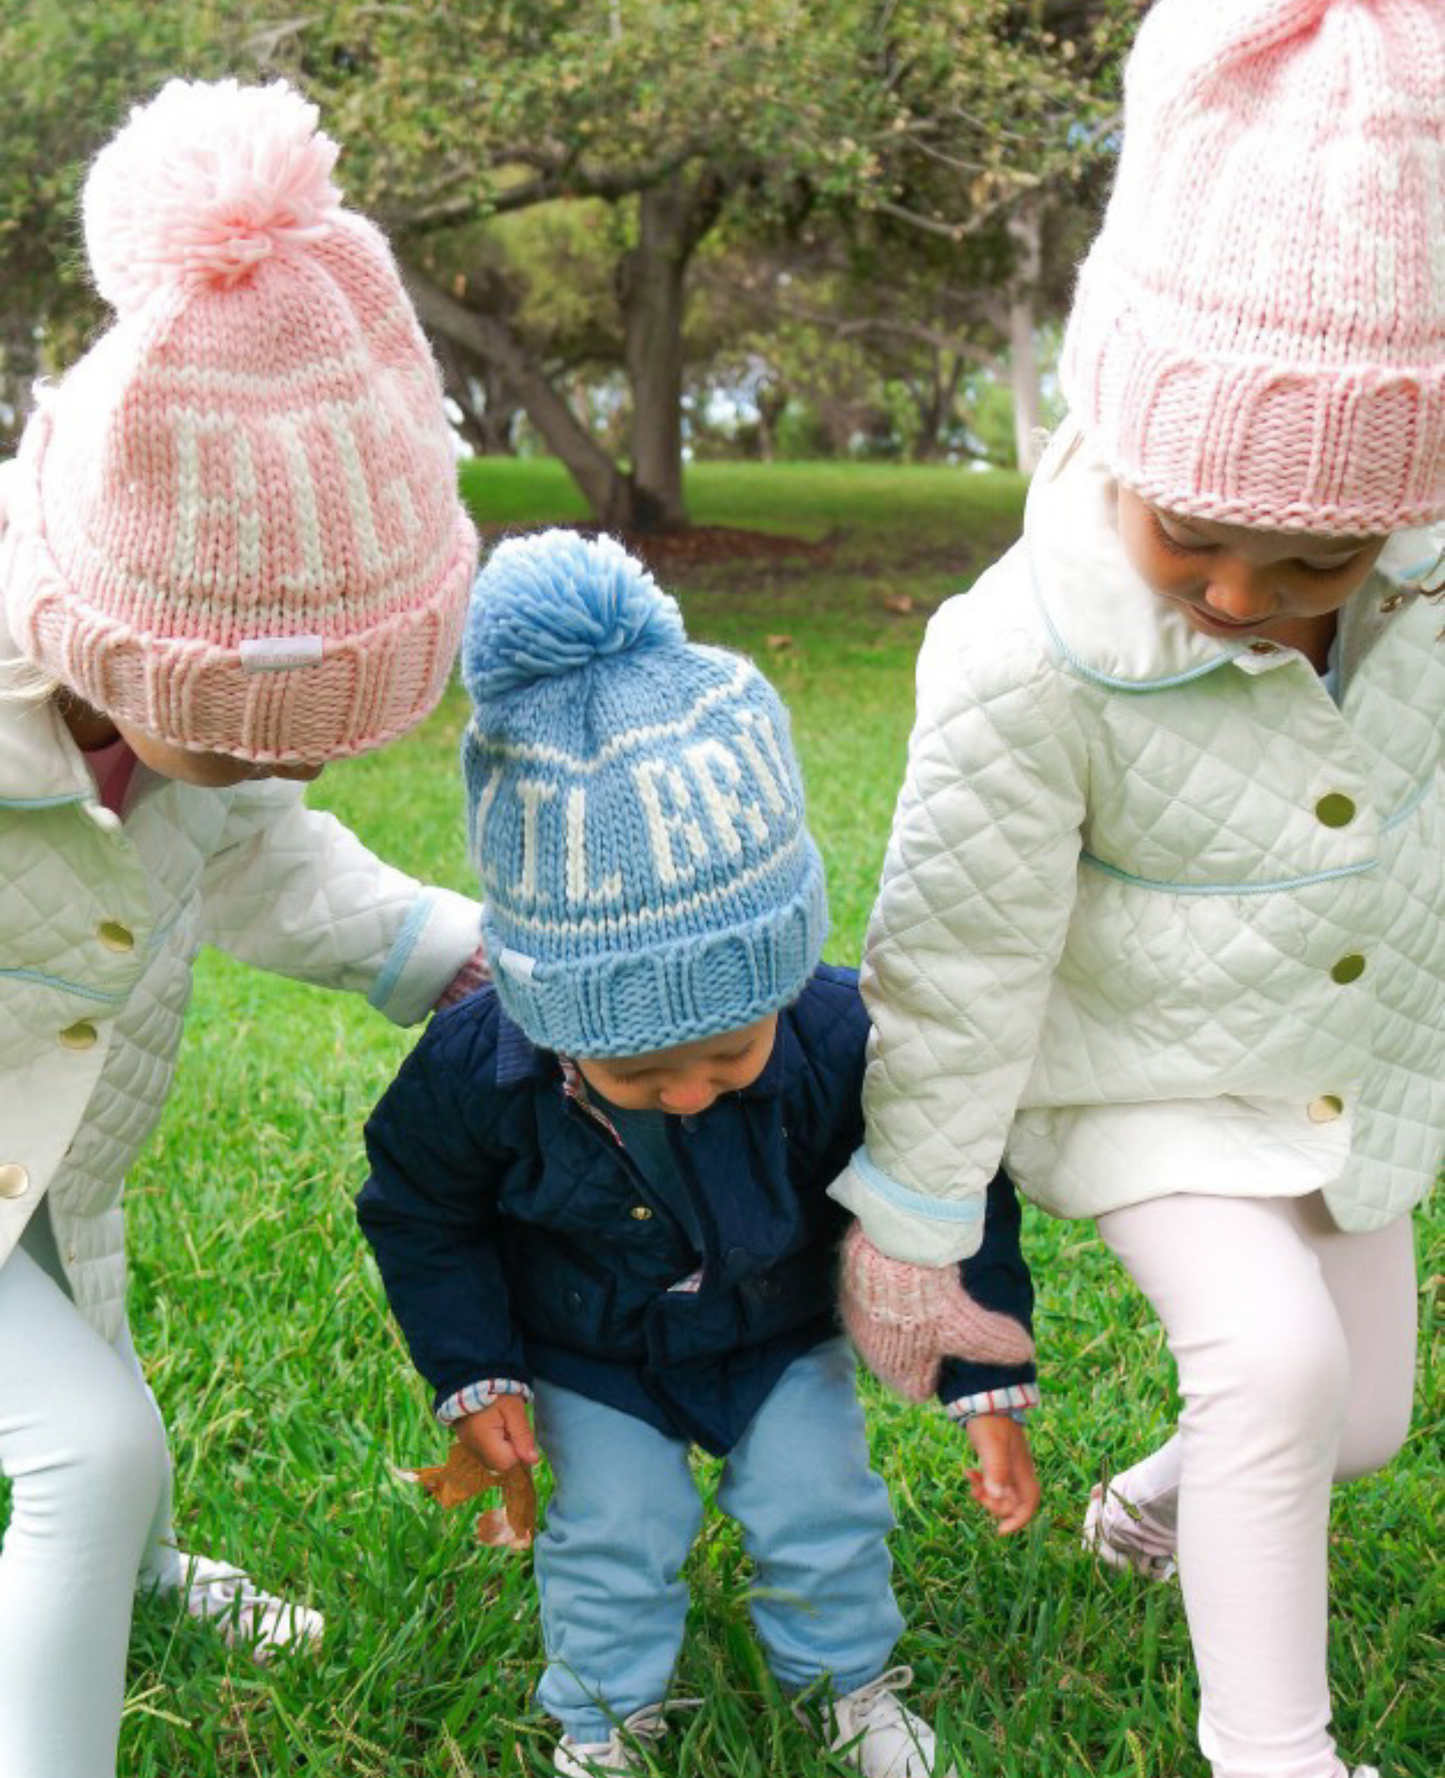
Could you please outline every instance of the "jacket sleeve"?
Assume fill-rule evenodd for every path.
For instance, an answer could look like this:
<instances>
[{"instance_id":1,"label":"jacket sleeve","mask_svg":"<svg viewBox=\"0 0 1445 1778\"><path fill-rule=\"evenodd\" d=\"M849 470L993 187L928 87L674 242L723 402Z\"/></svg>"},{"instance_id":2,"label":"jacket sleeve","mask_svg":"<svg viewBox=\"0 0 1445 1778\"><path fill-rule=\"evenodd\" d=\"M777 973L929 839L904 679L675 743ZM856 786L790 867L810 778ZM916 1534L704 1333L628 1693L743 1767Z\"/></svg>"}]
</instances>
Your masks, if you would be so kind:
<instances>
[{"instance_id":1,"label":"jacket sleeve","mask_svg":"<svg viewBox=\"0 0 1445 1778\"><path fill-rule=\"evenodd\" d=\"M397 1025L423 1019L480 943L480 905L452 891L426 887L378 859L333 816L306 808L301 784L271 779L235 791L220 845L207 864L202 883L202 938L248 963L311 983L365 993L369 1002Z\"/></svg>"},{"instance_id":2,"label":"jacket sleeve","mask_svg":"<svg viewBox=\"0 0 1445 1778\"><path fill-rule=\"evenodd\" d=\"M1008 1314L1032 1334L1034 1294L1031 1275L1020 1244L1021 1213L1016 1191L1006 1171L1001 1168L989 1185L982 1241L976 1253L961 1263L962 1282L969 1295L983 1308ZM945 1358L938 1387L938 1398L952 1416L963 1421L982 1413L1022 1411L1038 1404L1037 1373L1035 1363L1008 1366Z\"/></svg>"},{"instance_id":3,"label":"jacket sleeve","mask_svg":"<svg viewBox=\"0 0 1445 1778\"><path fill-rule=\"evenodd\" d=\"M919 662L917 715L878 898L869 924L861 981L873 1028L864 1092L866 1142L833 1188L881 1251L897 1259L939 1266L973 1254L981 1240L986 1195L1037 1051L1048 996L1071 916L1085 802L1087 747L1066 679L1029 632L998 626L998 604L974 606L975 592L948 603L931 623Z\"/></svg>"},{"instance_id":4,"label":"jacket sleeve","mask_svg":"<svg viewBox=\"0 0 1445 1778\"><path fill-rule=\"evenodd\" d=\"M797 1046L795 1063L786 1082L788 1125L795 1133L806 1130L810 1161L807 1178L799 1180L805 1191L823 1198L841 1237L849 1221L839 1206L828 1202L825 1193L863 1137L862 1086L870 1023L859 992L856 969L823 963L817 966L803 994L787 1012Z\"/></svg>"},{"instance_id":5,"label":"jacket sleeve","mask_svg":"<svg viewBox=\"0 0 1445 1778\"><path fill-rule=\"evenodd\" d=\"M358 1221L376 1256L392 1312L403 1330L414 1364L435 1390L434 1407L482 1382L531 1384L522 1341L513 1319L497 1240L498 1196L506 1158L493 1131L498 1099L492 1075L496 1007L483 1008L474 999L435 1019L366 1124L365 1137L371 1173L357 1200Z\"/></svg>"}]
</instances>

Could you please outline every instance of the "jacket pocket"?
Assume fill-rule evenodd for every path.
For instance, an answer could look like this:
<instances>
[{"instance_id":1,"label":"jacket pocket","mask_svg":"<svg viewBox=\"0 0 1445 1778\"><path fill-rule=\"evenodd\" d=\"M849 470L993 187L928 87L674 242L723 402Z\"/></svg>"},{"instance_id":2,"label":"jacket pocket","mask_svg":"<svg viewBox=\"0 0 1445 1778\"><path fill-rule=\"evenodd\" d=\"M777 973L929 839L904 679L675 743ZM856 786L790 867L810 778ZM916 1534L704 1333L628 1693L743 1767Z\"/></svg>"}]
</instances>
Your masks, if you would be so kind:
<instances>
[{"instance_id":1,"label":"jacket pocket","mask_svg":"<svg viewBox=\"0 0 1445 1778\"><path fill-rule=\"evenodd\" d=\"M738 1288L743 1344L752 1345L805 1326L834 1311L834 1269L831 1251L813 1247L783 1258L765 1270L743 1281Z\"/></svg>"},{"instance_id":2,"label":"jacket pocket","mask_svg":"<svg viewBox=\"0 0 1445 1778\"><path fill-rule=\"evenodd\" d=\"M567 1349L608 1358L628 1357L626 1334L615 1325L616 1280L610 1271L572 1247L551 1239L540 1252L534 1252L516 1274L519 1280L513 1287L513 1309L527 1334Z\"/></svg>"}]
</instances>

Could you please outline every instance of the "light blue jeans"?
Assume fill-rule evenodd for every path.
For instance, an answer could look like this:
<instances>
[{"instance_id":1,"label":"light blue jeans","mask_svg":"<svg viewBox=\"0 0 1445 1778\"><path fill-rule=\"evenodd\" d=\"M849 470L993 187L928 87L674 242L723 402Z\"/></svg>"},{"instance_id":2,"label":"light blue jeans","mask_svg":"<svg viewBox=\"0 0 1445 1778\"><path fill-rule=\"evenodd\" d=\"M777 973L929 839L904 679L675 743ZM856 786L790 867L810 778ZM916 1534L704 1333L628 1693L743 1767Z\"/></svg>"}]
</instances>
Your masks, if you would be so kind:
<instances>
[{"instance_id":1,"label":"light blue jeans","mask_svg":"<svg viewBox=\"0 0 1445 1778\"><path fill-rule=\"evenodd\" d=\"M535 1553L548 1664L537 1693L541 1704L579 1741L605 1741L615 1723L641 1707L664 1700L683 1637L688 1595L679 1573L702 1522L702 1506L688 1460L688 1446L636 1418L542 1381L536 1386L536 1430L553 1472L555 1489ZM852 1351L838 1338L814 1349L789 1366L727 1459L717 1494L720 1507L741 1525L757 1578L750 1611L771 1668L784 1688L798 1690L827 1674L840 1695L869 1682L884 1670L903 1623L890 1588L887 1537L893 1523L886 1486L870 1469Z\"/></svg>"}]
</instances>

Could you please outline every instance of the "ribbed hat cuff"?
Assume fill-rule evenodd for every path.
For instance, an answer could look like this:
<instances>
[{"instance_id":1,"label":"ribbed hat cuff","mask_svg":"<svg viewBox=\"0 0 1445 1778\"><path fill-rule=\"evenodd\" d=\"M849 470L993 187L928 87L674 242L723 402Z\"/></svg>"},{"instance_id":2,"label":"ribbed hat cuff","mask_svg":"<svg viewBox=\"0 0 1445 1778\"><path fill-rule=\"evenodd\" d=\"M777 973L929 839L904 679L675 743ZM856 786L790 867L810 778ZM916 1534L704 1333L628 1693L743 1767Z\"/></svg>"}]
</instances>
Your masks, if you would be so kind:
<instances>
[{"instance_id":1,"label":"ribbed hat cuff","mask_svg":"<svg viewBox=\"0 0 1445 1778\"><path fill-rule=\"evenodd\" d=\"M354 634L323 638L316 663L288 669L248 671L238 651L199 639L155 637L143 634L82 602L66 583L50 551L34 532L12 535L5 592L8 622L19 646L40 667L96 708L164 742L194 751L213 751L260 762L323 762L375 749L416 725L435 707L445 689L459 645L476 554L475 529L459 512L451 553L425 599Z\"/></svg>"},{"instance_id":2,"label":"ribbed hat cuff","mask_svg":"<svg viewBox=\"0 0 1445 1778\"><path fill-rule=\"evenodd\" d=\"M1134 311L1085 274L1069 324L1059 376L1073 416L1086 428L1115 476L1145 499L1167 509L1220 522L1324 535L1375 536L1435 521L1445 512L1445 387L1436 369L1378 371L1366 365L1291 366L1151 342Z\"/></svg>"},{"instance_id":3,"label":"ribbed hat cuff","mask_svg":"<svg viewBox=\"0 0 1445 1778\"><path fill-rule=\"evenodd\" d=\"M809 841L805 876L796 896L785 905L743 925L711 931L642 950L622 950L561 962L538 961L516 950L515 939L484 910L483 935L497 991L506 1012L537 1046L581 1058L640 1055L748 1025L795 1000L818 964L828 924L822 860Z\"/></svg>"}]
</instances>

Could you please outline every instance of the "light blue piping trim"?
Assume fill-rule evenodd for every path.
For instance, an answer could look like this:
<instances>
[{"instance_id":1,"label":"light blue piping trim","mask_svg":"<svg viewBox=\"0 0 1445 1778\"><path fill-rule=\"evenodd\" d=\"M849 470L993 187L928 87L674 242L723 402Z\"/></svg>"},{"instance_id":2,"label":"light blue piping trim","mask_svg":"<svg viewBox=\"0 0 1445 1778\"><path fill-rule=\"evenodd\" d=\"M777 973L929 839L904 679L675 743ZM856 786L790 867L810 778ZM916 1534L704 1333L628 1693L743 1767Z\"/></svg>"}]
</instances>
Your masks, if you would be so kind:
<instances>
[{"instance_id":1,"label":"light blue piping trim","mask_svg":"<svg viewBox=\"0 0 1445 1778\"><path fill-rule=\"evenodd\" d=\"M146 949L148 955L153 955L165 941L180 923L185 912L175 915L168 923L153 929L147 942Z\"/></svg>"},{"instance_id":2,"label":"light blue piping trim","mask_svg":"<svg viewBox=\"0 0 1445 1778\"><path fill-rule=\"evenodd\" d=\"M70 794L39 798L0 798L0 808L35 809L44 809L78 803L87 800L83 792L75 792Z\"/></svg>"},{"instance_id":3,"label":"light blue piping trim","mask_svg":"<svg viewBox=\"0 0 1445 1778\"><path fill-rule=\"evenodd\" d=\"M21 969L0 969L0 977L8 979L33 982L105 1004L120 1004L129 998L128 993L110 993L93 989L38 970Z\"/></svg>"},{"instance_id":4,"label":"light blue piping trim","mask_svg":"<svg viewBox=\"0 0 1445 1778\"><path fill-rule=\"evenodd\" d=\"M871 1161L865 1148L860 1147L851 1158L851 1164L870 1190L896 1206L934 1221L970 1225L983 1220L986 1200L981 1197L961 1201L942 1200L912 1191L900 1185Z\"/></svg>"},{"instance_id":5,"label":"light blue piping trim","mask_svg":"<svg viewBox=\"0 0 1445 1778\"><path fill-rule=\"evenodd\" d=\"M1387 577L1404 586L1412 586L1428 595L1439 589L1425 586L1435 571L1445 564L1445 547L1436 551L1433 557L1423 558L1417 563L1387 573Z\"/></svg>"},{"instance_id":6,"label":"light blue piping trim","mask_svg":"<svg viewBox=\"0 0 1445 1778\"><path fill-rule=\"evenodd\" d=\"M1195 896L1260 894L1285 891L1365 873L1379 865L1378 856L1357 865L1295 878L1269 882L1226 885L1196 885L1144 878L1124 871L1083 849L1080 856L1083 863L1119 881L1149 890ZM1427 779L1400 806L1381 822L1381 832L1390 831L1408 819L1422 804L1432 788L1433 779Z\"/></svg>"},{"instance_id":7,"label":"light blue piping trim","mask_svg":"<svg viewBox=\"0 0 1445 1778\"><path fill-rule=\"evenodd\" d=\"M437 897L435 890L427 889L420 892L410 907L388 955L367 996L368 1004L380 1011L394 991L427 922Z\"/></svg>"},{"instance_id":8,"label":"light blue piping trim","mask_svg":"<svg viewBox=\"0 0 1445 1778\"><path fill-rule=\"evenodd\" d=\"M1372 858L1356 866L1344 867L1295 878L1256 883L1222 884L1188 884L1149 879L1126 872L1082 850L1080 859L1092 868L1121 882L1145 889L1183 895L1204 896L1233 896L1277 893L1367 873L1378 865L1379 858Z\"/></svg>"},{"instance_id":9,"label":"light blue piping trim","mask_svg":"<svg viewBox=\"0 0 1445 1778\"><path fill-rule=\"evenodd\" d=\"M1381 822L1382 831L1389 831L1409 818L1423 803L1433 787L1434 780L1433 777L1426 779L1406 800L1402 805Z\"/></svg>"},{"instance_id":10,"label":"light blue piping trim","mask_svg":"<svg viewBox=\"0 0 1445 1778\"><path fill-rule=\"evenodd\" d=\"M1065 664L1079 676L1112 689L1130 692L1148 692L1173 688L1192 682L1235 660L1244 650L1242 646L1229 648L1212 659L1183 673L1152 680L1132 680L1106 674L1087 665L1072 652L1053 622L1042 595L1030 556L1030 578L1034 599L1048 633Z\"/></svg>"},{"instance_id":11,"label":"light blue piping trim","mask_svg":"<svg viewBox=\"0 0 1445 1778\"><path fill-rule=\"evenodd\" d=\"M121 1004L129 998L129 991L112 993L91 988L40 970L17 968L0 969L0 978L33 982L105 1004ZM165 925L153 930L146 941L145 952L147 956L152 956L180 923L182 915L178 915Z\"/></svg>"}]
</instances>

